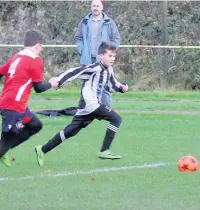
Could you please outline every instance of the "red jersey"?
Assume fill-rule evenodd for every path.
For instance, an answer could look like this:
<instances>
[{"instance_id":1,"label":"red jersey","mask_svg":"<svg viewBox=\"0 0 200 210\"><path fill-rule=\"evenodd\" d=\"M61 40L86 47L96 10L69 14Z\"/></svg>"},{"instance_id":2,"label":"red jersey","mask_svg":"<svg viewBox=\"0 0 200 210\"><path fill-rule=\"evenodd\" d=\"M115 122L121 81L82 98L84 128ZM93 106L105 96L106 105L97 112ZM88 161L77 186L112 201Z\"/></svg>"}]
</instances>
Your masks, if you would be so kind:
<instances>
[{"instance_id":1,"label":"red jersey","mask_svg":"<svg viewBox=\"0 0 200 210\"><path fill-rule=\"evenodd\" d=\"M39 56L35 54L29 49L25 49L20 52L16 54L9 60L0 67L0 75L5 76L5 80L4 85L0 99L0 109L6 109L11 110L22 113L25 112L30 94L33 86L33 82L41 82L43 79L43 59Z\"/></svg>"}]
</instances>

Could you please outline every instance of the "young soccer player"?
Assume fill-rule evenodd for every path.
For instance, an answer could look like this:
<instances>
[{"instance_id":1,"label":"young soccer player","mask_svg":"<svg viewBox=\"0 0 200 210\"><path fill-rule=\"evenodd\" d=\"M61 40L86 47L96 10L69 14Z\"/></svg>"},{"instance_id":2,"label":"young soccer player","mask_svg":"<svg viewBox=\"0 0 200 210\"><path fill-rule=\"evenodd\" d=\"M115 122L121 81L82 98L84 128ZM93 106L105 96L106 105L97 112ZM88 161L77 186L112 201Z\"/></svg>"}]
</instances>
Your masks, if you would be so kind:
<instances>
[{"instance_id":1,"label":"young soccer player","mask_svg":"<svg viewBox=\"0 0 200 210\"><path fill-rule=\"evenodd\" d=\"M4 76L5 80L2 92L0 98L0 113L2 117L2 129L0 143L0 161L6 166L11 166L10 161L7 155L8 150L17 146L27 140L33 135L39 132L42 128L42 122L31 112L27 106L27 103L33 86L37 93L44 92L52 87L56 88L58 85L58 81L54 79L47 83L43 83L43 59L39 55L42 49L43 36L41 32L37 30L33 29L26 31L24 38L24 49L12 57L5 63L0 67L0 77Z\"/></svg>"},{"instance_id":2,"label":"young soccer player","mask_svg":"<svg viewBox=\"0 0 200 210\"><path fill-rule=\"evenodd\" d=\"M111 122L108 126L102 146L99 154L98 155L99 158L110 159L119 159L122 157L113 153L109 149L122 120L120 116L113 110L109 107L102 104L100 104L102 94L105 88L109 87L110 91L115 92L124 92L128 91L128 86L119 82L115 79L113 70L112 66L115 59L116 51L116 47L107 43L103 42L100 46L98 51L100 58L100 62L89 65L84 67L72 68L61 74L57 78L60 86L66 82L71 81L77 78L82 78L86 79L82 87L78 110L71 123L68 125L45 144L43 146L39 145L35 147L37 158L38 163L41 167L43 164L43 159L45 154L60 144L65 140L77 134L81 129L87 127L94 119L101 120L105 120Z\"/></svg>"}]
</instances>

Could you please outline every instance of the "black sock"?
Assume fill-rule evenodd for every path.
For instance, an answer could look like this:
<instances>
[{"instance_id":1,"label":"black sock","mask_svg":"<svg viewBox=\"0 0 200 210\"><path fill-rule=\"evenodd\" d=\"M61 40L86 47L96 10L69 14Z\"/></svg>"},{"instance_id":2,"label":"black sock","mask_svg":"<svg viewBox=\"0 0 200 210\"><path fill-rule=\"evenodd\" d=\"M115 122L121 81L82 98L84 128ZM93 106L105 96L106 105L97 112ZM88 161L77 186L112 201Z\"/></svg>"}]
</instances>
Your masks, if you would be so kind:
<instances>
[{"instance_id":1,"label":"black sock","mask_svg":"<svg viewBox=\"0 0 200 210\"><path fill-rule=\"evenodd\" d=\"M61 133L57 133L55 136L44 145L42 146L42 150L45 154L50 151L57 146L63 142L61 139L60 134Z\"/></svg>"},{"instance_id":2,"label":"black sock","mask_svg":"<svg viewBox=\"0 0 200 210\"><path fill-rule=\"evenodd\" d=\"M107 129L105 137L103 143L102 147L100 151L102 152L109 149L112 142L115 136L116 132L113 131L109 129Z\"/></svg>"}]
</instances>

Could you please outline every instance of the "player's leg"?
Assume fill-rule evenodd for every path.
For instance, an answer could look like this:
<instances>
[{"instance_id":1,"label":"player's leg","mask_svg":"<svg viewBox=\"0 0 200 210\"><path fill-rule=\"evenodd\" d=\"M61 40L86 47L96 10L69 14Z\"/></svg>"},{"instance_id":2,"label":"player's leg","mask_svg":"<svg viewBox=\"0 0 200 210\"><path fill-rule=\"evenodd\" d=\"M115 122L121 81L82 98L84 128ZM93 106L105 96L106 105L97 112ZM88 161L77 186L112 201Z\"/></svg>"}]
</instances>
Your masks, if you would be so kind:
<instances>
[{"instance_id":1,"label":"player's leg","mask_svg":"<svg viewBox=\"0 0 200 210\"><path fill-rule=\"evenodd\" d=\"M24 126L21 131L17 133L15 140L12 146L12 148L13 148L19 145L27 140L32 136L38 133L42 128L42 123L38 117L34 114L27 108L26 113L24 117L22 122Z\"/></svg>"},{"instance_id":2,"label":"player's leg","mask_svg":"<svg viewBox=\"0 0 200 210\"><path fill-rule=\"evenodd\" d=\"M3 164L7 166L10 166L10 161L8 155L6 154L12 146L16 136L16 134L19 130L19 129L18 125L20 124L18 121L19 117L20 117L17 112L12 111L8 110L0 110L0 112L2 119L2 130L0 144L0 159Z\"/></svg>"},{"instance_id":3,"label":"player's leg","mask_svg":"<svg viewBox=\"0 0 200 210\"><path fill-rule=\"evenodd\" d=\"M93 115L96 119L109 121L110 123L107 128L103 143L100 151L99 156L101 158L116 159L120 159L121 157L121 156L113 154L113 153L109 151L111 145L117 131L120 126L122 119L116 112L109 107L102 105L94 112L93 111Z\"/></svg>"},{"instance_id":4,"label":"player's leg","mask_svg":"<svg viewBox=\"0 0 200 210\"><path fill-rule=\"evenodd\" d=\"M35 147L35 149L37 157L38 164L41 166L43 165L43 159L44 155L59 145L65 140L77 134L81 129L86 127L88 125L94 120L86 117L88 116L74 116L72 122L61 131L58 133L51 139L45 144L43 146L39 145Z\"/></svg>"},{"instance_id":5,"label":"player's leg","mask_svg":"<svg viewBox=\"0 0 200 210\"><path fill-rule=\"evenodd\" d=\"M33 135L41 130L42 126L41 121L32 113L28 110L24 113L18 113L14 111L8 110L1 110L0 113L2 117L2 133L0 143L0 159L4 164L9 162L9 158L6 154L9 150L9 149L13 148L17 146L28 139Z\"/></svg>"},{"instance_id":6,"label":"player's leg","mask_svg":"<svg viewBox=\"0 0 200 210\"><path fill-rule=\"evenodd\" d=\"M1 135L0 144L0 160L4 165L8 167L11 166L10 160L8 155L6 154L12 146L13 142L13 138L14 139L16 135L17 134L11 131L6 132L2 131Z\"/></svg>"}]
</instances>

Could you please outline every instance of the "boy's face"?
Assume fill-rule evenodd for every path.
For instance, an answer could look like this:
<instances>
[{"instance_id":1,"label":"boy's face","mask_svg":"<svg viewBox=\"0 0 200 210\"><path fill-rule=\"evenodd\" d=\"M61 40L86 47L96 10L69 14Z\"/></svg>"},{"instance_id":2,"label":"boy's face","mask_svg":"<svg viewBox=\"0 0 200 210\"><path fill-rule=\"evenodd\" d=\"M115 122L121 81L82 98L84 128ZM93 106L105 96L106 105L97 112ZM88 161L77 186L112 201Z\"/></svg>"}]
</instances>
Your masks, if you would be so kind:
<instances>
[{"instance_id":1,"label":"boy's face","mask_svg":"<svg viewBox=\"0 0 200 210\"><path fill-rule=\"evenodd\" d=\"M113 65L114 61L115 61L116 53L117 52L110 50L106 50L108 51L104 54L100 54L100 58L101 62L103 65L108 67Z\"/></svg>"}]
</instances>

